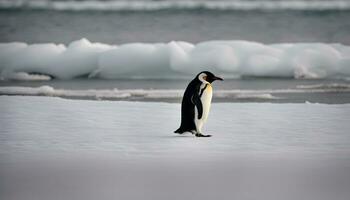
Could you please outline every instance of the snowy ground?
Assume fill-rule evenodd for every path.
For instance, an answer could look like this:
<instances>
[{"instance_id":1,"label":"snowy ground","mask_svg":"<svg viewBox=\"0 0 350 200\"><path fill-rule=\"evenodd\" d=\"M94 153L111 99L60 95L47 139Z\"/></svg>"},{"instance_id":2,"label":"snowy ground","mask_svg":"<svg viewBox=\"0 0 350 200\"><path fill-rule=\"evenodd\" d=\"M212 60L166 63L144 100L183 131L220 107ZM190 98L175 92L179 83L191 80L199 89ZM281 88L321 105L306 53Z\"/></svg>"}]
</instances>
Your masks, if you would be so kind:
<instances>
[{"instance_id":1,"label":"snowy ground","mask_svg":"<svg viewBox=\"0 0 350 200\"><path fill-rule=\"evenodd\" d=\"M0 96L0 199L32 200L53 199L285 199L350 199L350 133L350 104L335 105L317 104L228 103L213 104L209 119L204 129L204 133L213 135L213 138L196 138L189 134L181 136L172 133L179 125L180 104L152 102L126 102L104 101L70 100L53 97Z\"/></svg>"}]
</instances>

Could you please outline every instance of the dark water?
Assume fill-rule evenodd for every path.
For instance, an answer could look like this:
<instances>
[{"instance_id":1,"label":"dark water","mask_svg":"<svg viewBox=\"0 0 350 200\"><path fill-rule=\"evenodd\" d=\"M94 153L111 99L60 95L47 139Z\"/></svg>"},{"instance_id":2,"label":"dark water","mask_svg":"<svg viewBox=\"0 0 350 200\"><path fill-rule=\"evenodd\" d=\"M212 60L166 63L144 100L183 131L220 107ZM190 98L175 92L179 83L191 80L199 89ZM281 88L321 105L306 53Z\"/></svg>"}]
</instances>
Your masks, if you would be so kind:
<instances>
[{"instance_id":1,"label":"dark water","mask_svg":"<svg viewBox=\"0 0 350 200\"><path fill-rule=\"evenodd\" d=\"M214 92L213 102L260 102L283 103L303 103L308 102L315 103L338 104L350 103L350 86L349 81L343 80L307 80L285 79L242 79L232 80L229 79L222 82L213 82ZM167 91L178 90L183 91L190 80L114 80L88 79L54 80L48 81L0 81L0 88L5 87L20 86L22 87L35 88L47 85L55 89L69 91L74 93L74 90L86 91L91 90L111 90L115 89L122 90L169 90ZM125 98L116 98L96 96L76 96L64 95L60 97L75 99L104 100L148 101L181 103L181 96L171 97L151 98L137 95ZM231 91L235 91L233 96L224 96L216 95L220 90ZM261 94L271 95L275 98L260 98ZM237 95L248 95L248 98L237 98ZM8 95L8 93L0 93L0 95Z\"/></svg>"},{"instance_id":2,"label":"dark water","mask_svg":"<svg viewBox=\"0 0 350 200\"><path fill-rule=\"evenodd\" d=\"M77 12L71 11L39 10L15 9L10 10L0 9L0 42L7 42L20 41L30 43L40 43L44 42L67 43L84 37L92 41L113 44L136 42L166 42L174 40L181 40L195 43L210 40L246 40L266 43L295 42L313 42L350 44L350 14L348 10L341 11L337 10L323 11L290 11L286 10L268 11L240 11L234 10L227 11L205 10L198 9L185 11L181 10L141 11L81 11Z\"/></svg>"}]
</instances>

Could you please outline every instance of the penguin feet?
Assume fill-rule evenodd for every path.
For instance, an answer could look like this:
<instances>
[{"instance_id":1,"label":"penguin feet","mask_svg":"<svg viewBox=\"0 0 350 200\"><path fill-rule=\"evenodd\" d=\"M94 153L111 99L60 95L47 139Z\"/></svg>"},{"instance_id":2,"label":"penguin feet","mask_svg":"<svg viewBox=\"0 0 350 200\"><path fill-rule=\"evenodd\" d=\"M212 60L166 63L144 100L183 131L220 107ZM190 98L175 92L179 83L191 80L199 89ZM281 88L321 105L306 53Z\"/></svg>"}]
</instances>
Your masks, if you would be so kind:
<instances>
[{"instance_id":1,"label":"penguin feet","mask_svg":"<svg viewBox=\"0 0 350 200\"><path fill-rule=\"evenodd\" d=\"M211 135L204 135L200 133L196 133L195 136L198 137L211 137Z\"/></svg>"}]
</instances>

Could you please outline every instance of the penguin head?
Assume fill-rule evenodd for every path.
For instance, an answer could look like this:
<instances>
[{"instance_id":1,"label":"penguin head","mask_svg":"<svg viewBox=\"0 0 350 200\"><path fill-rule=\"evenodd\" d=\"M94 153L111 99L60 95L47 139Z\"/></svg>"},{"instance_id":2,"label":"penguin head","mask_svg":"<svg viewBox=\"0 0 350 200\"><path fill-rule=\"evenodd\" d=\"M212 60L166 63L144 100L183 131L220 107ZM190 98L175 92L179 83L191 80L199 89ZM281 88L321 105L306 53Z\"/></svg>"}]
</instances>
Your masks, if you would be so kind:
<instances>
[{"instance_id":1,"label":"penguin head","mask_svg":"<svg viewBox=\"0 0 350 200\"><path fill-rule=\"evenodd\" d=\"M218 80L223 81L223 79L214 75L214 74L208 71L203 71L199 73L196 77L196 78L202 82L207 82L212 83L213 81Z\"/></svg>"}]
</instances>

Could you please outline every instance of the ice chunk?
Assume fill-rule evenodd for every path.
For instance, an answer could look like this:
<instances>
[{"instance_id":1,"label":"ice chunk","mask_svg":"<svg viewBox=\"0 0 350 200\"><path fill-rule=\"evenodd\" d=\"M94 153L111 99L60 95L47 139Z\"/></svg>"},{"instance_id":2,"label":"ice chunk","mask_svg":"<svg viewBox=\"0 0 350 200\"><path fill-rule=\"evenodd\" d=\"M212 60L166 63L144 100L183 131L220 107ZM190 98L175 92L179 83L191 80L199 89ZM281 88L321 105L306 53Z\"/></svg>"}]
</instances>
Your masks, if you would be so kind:
<instances>
[{"instance_id":1,"label":"ice chunk","mask_svg":"<svg viewBox=\"0 0 350 200\"><path fill-rule=\"evenodd\" d=\"M339 44L309 43L297 43L265 45L261 43L246 41L209 41L193 44L181 41L174 41L167 43L131 43L118 46L98 43L92 43L86 39L71 42L67 47L61 44L36 44L28 45L24 43L8 43L0 44L0 57L2 61L0 69L2 79L14 77L13 73L24 72L31 74L42 74L61 79L68 79L85 76L106 79L129 78L153 78L160 79L192 77L200 71L209 70L218 75L222 75L226 78L235 78L244 76L263 77L309 78L316 79L339 78L350 79L350 47Z\"/></svg>"}]
</instances>

